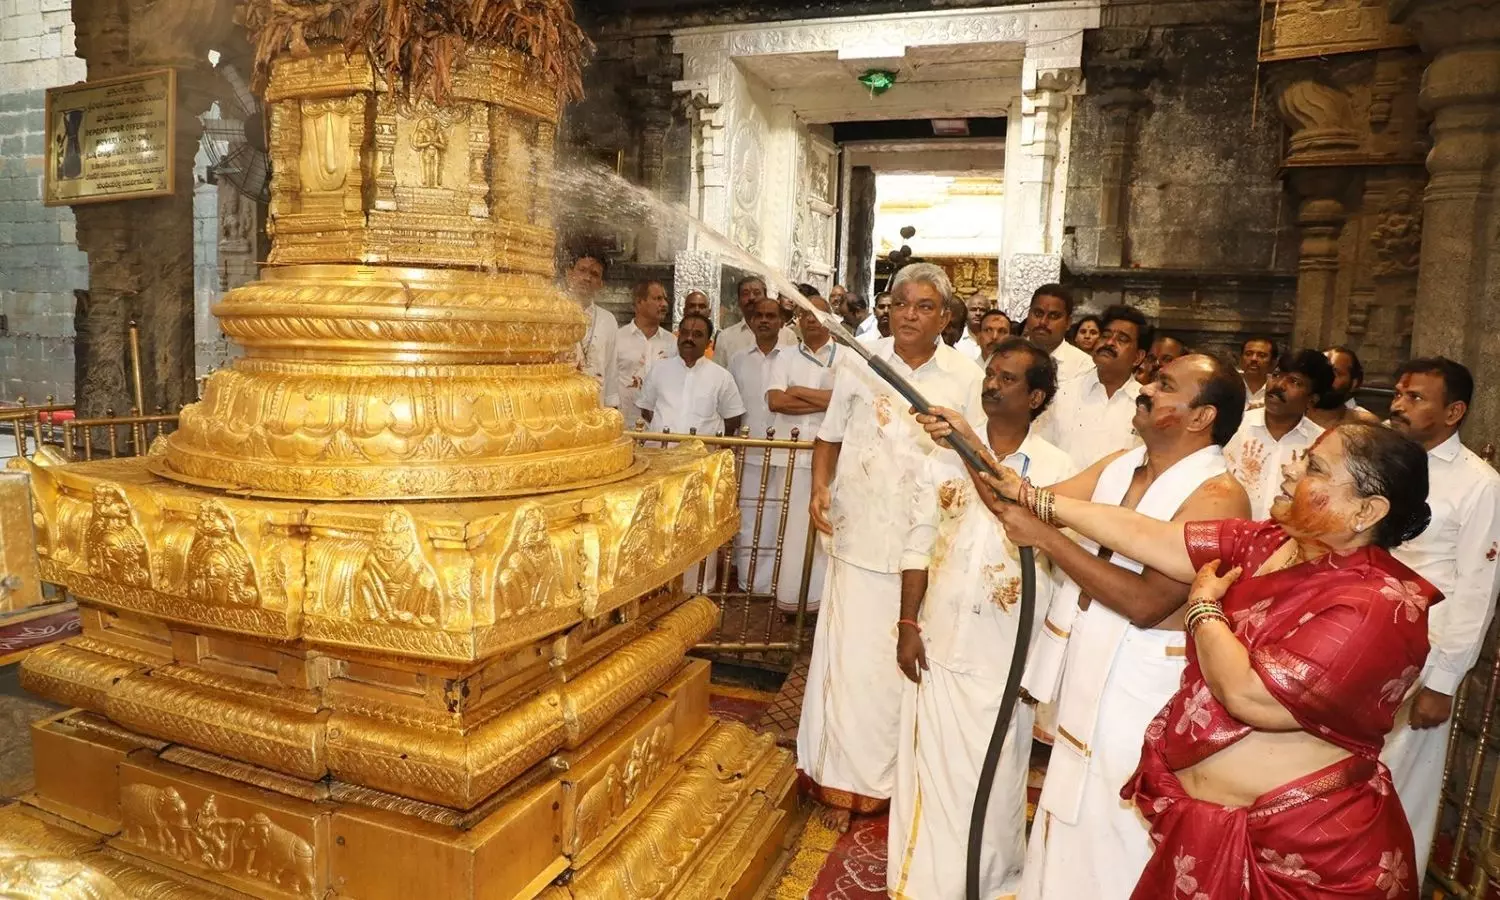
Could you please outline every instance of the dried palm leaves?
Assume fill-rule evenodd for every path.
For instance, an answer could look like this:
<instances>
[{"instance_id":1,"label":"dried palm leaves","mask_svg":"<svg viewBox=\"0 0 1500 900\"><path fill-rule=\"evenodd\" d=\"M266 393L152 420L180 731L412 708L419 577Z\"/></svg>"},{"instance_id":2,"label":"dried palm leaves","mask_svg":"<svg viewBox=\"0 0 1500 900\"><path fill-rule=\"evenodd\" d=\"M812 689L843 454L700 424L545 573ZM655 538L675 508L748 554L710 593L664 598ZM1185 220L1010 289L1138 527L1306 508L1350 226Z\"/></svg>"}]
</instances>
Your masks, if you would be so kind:
<instances>
[{"instance_id":1,"label":"dried palm leaves","mask_svg":"<svg viewBox=\"0 0 1500 900\"><path fill-rule=\"evenodd\" d=\"M510 48L529 57L541 76L557 84L564 101L581 97L581 64L591 45L574 20L570 0L243 0L243 20L256 42L256 89L264 88L273 56L285 51L301 57L309 54L308 41L341 40L347 52L365 51L387 82L413 97L427 96L441 105L450 93L454 69L462 65L470 47Z\"/></svg>"}]
</instances>

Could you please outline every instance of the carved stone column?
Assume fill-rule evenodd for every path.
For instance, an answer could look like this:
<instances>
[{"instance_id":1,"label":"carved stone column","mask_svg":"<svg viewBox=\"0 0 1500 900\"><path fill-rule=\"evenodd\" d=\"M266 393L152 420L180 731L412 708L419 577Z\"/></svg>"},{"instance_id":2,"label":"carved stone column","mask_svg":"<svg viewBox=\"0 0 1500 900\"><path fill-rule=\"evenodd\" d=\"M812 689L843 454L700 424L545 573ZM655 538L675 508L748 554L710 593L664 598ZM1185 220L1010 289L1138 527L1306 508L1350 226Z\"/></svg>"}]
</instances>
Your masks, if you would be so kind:
<instances>
[{"instance_id":1,"label":"carved stone column","mask_svg":"<svg viewBox=\"0 0 1500 900\"><path fill-rule=\"evenodd\" d=\"M1072 96L1082 87L1082 72L1077 67L1047 67L1043 61L1029 57L1024 61L1018 126L1011 129L1010 139L1018 145L1006 153L1006 244L1003 262L1003 308L1013 317L1026 306L1035 287L1058 279L1061 269L1060 222L1054 222L1054 199L1057 186L1067 184L1063 134L1071 116Z\"/></svg>"},{"instance_id":2,"label":"carved stone column","mask_svg":"<svg viewBox=\"0 0 1500 900\"><path fill-rule=\"evenodd\" d=\"M1472 369L1478 386L1464 438L1475 447L1500 437L1500 361L1500 331L1475 325L1494 322L1500 311L1500 133L1500 3L1495 0L1389 0L1391 18L1414 29L1423 48L1435 57L1424 75L1420 97L1423 108L1433 115L1433 147L1426 160L1430 178L1425 193L1421 255L1412 350L1416 354L1440 353L1462 361Z\"/></svg>"},{"instance_id":3,"label":"carved stone column","mask_svg":"<svg viewBox=\"0 0 1500 900\"><path fill-rule=\"evenodd\" d=\"M1096 266L1117 268L1127 264L1129 259L1127 236L1130 179L1134 152L1140 123L1147 110L1148 99L1144 89L1156 72L1156 65L1148 60L1120 59L1105 62L1090 69L1091 93L1098 97L1099 108L1104 118L1105 140L1099 199Z\"/></svg>"},{"instance_id":4,"label":"carved stone column","mask_svg":"<svg viewBox=\"0 0 1500 900\"><path fill-rule=\"evenodd\" d=\"M1389 383L1394 371L1409 355L1410 310L1416 293L1416 271L1400 247L1420 231L1420 218L1405 213L1406 199L1420 194L1425 178L1421 163L1427 147L1426 122L1416 101L1424 61L1409 30L1393 25L1363 0L1332 0L1315 3L1289 0L1264 9L1259 57L1271 104L1288 128L1284 169L1301 233L1298 291L1292 338L1297 346L1319 347L1345 343L1361 355L1369 384Z\"/></svg>"},{"instance_id":5,"label":"carved stone column","mask_svg":"<svg viewBox=\"0 0 1500 900\"><path fill-rule=\"evenodd\" d=\"M1301 231L1296 308L1293 326L1293 344L1299 347L1324 347L1335 341L1335 326L1340 298L1340 241L1349 213L1350 174L1336 169L1308 169L1295 172L1291 177L1292 190L1298 195L1297 222Z\"/></svg>"},{"instance_id":6,"label":"carved stone column","mask_svg":"<svg viewBox=\"0 0 1500 900\"><path fill-rule=\"evenodd\" d=\"M196 398L194 328L193 163L201 128L197 115L208 107L207 79L211 78L207 54L232 27L232 4L224 0L195 0L173 3L130 0L116 4L74 4L77 53L87 61L89 79L107 78L170 66L178 71L175 196L79 206L74 209L79 247L89 255L89 300L76 310L75 395L80 415L125 414L134 404L127 374L127 324L132 318L141 324L142 376L146 405L175 410Z\"/></svg>"}]
</instances>

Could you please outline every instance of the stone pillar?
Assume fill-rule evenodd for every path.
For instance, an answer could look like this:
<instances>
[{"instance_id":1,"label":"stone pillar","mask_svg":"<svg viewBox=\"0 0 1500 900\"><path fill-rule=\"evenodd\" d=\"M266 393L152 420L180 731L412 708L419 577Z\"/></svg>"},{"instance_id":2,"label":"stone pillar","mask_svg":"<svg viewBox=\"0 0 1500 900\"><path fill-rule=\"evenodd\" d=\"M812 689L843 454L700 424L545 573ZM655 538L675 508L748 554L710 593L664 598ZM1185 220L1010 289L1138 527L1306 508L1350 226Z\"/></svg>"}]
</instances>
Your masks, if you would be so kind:
<instances>
[{"instance_id":1,"label":"stone pillar","mask_svg":"<svg viewBox=\"0 0 1500 900\"><path fill-rule=\"evenodd\" d=\"M207 54L232 28L232 5L224 0L186 0L177 4L131 0L116 4L75 3L73 8L78 54L86 61L89 79L109 78L167 66L179 71L174 196L76 206L78 244L89 256L89 300L76 311L75 394L79 415L123 414L134 405L128 372L127 323L133 319L140 324L143 392L147 406L175 410L195 399L193 162L201 129L197 116L209 105L210 72Z\"/></svg>"},{"instance_id":2,"label":"stone pillar","mask_svg":"<svg viewBox=\"0 0 1500 900\"><path fill-rule=\"evenodd\" d=\"M1335 334L1336 312L1340 296L1340 242L1348 216L1350 176L1344 170L1315 168L1295 171L1291 177L1291 187L1298 197L1297 222L1301 232L1296 305L1292 342L1294 346L1321 348L1342 339Z\"/></svg>"},{"instance_id":3,"label":"stone pillar","mask_svg":"<svg viewBox=\"0 0 1500 900\"><path fill-rule=\"evenodd\" d=\"M1421 104L1433 117L1433 146L1426 159L1429 176L1425 197L1412 352L1417 355L1443 354L1469 365L1479 386L1465 430L1465 441L1477 447L1500 436L1500 329L1475 326L1494 322L1500 314L1500 0L1388 0L1391 18L1410 27L1433 60L1422 79Z\"/></svg>"},{"instance_id":4,"label":"stone pillar","mask_svg":"<svg viewBox=\"0 0 1500 900\"><path fill-rule=\"evenodd\" d=\"M876 205L876 178L874 170L868 166L857 166L850 169L847 211L848 255L845 265L845 284L850 292L864 297L873 304L874 238L873 234Z\"/></svg>"},{"instance_id":5,"label":"stone pillar","mask_svg":"<svg viewBox=\"0 0 1500 900\"><path fill-rule=\"evenodd\" d=\"M1129 262L1128 231L1129 188L1133 158L1140 122L1149 103L1144 89L1155 73L1156 65L1146 60L1124 59L1110 61L1091 69L1091 93L1097 96L1105 130L1098 214L1098 233L1095 265L1102 268L1120 268Z\"/></svg>"},{"instance_id":6,"label":"stone pillar","mask_svg":"<svg viewBox=\"0 0 1500 900\"><path fill-rule=\"evenodd\" d=\"M1054 205L1057 187L1066 185L1065 129L1071 115L1072 95L1082 86L1082 72L1075 66L1048 66L1047 61L1033 56L1030 46L1024 63L1018 125L1010 130L1009 140L1016 141L1017 147L1007 149L1005 247L1002 270L1002 308L1013 317L1023 312L1035 288L1061 276L1060 238L1060 205Z\"/></svg>"}]
</instances>

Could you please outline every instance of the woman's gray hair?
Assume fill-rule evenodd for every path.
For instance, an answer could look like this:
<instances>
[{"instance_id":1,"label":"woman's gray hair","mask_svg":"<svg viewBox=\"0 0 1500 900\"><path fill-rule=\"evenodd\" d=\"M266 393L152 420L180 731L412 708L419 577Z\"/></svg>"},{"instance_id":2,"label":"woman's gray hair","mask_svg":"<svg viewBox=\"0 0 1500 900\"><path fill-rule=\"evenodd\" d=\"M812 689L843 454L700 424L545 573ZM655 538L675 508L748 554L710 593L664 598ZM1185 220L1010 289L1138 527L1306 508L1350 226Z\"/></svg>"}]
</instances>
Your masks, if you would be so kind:
<instances>
[{"instance_id":1,"label":"woman's gray hair","mask_svg":"<svg viewBox=\"0 0 1500 900\"><path fill-rule=\"evenodd\" d=\"M889 292L894 295L899 295L907 283L914 282L926 283L934 288L939 294L944 304L950 303L954 297L954 291L949 277L940 266L930 263L913 263L902 268L895 276L888 288Z\"/></svg>"}]
</instances>

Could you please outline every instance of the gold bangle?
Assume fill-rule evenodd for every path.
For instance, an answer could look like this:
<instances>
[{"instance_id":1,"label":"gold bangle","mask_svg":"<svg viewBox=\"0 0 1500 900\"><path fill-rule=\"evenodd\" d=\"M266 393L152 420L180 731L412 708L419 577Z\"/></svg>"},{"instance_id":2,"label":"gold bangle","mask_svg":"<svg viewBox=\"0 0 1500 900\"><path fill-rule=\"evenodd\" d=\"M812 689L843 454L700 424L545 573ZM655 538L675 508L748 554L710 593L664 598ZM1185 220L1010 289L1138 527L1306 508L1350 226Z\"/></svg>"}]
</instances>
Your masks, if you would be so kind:
<instances>
[{"instance_id":1,"label":"gold bangle","mask_svg":"<svg viewBox=\"0 0 1500 900\"><path fill-rule=\"evenodd\" d=\"M1223 618L1222 608L1215 602L1203 600L1189 602L1186 611L1184 621L1185 629L1191 632L1204 617L1218 617Z\"/></svg>"},{"instance_id":2,"label":"gold bangle","mask_svg":"<svg viewBox=\"0 0 1500 900\"><path fill-rule=\"evenodd\" d=\"M1206 622L1212 620L1217 620L1229 625L1229 620L1219 608L1203 608L1186 624L1186 630L1190 636L1195 636L1198 629Z\"/></svg>"}]
</instances>

